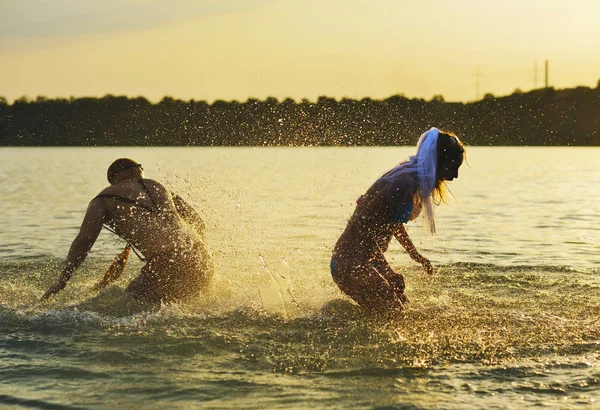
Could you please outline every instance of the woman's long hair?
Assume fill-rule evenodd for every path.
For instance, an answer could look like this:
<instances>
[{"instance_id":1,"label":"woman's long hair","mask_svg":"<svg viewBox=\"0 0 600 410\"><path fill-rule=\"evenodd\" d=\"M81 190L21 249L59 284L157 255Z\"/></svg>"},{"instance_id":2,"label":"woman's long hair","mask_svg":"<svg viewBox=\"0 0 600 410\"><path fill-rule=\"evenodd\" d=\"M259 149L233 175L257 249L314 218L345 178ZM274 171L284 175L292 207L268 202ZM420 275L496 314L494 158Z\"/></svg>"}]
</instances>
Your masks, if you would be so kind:
<instances>
[{"instance_id":1,"label":"woman's long hair","mask_svg":"<svg viewBox=\"0 0 600 410\"><path fill-rule=\"evenodd\" d=\"M448 191L444 180L438 178L438 164L452 156L460 155L461 159L464 155L464 147L458 138L453 133L443 132L434 127L421 135L417 144L417 153L384 174L380 179L390 181L401 175L411 174L416 177L419 184L419 195L416 199L421 202L424 212L423 222L426 227L433 235L436 231L434 206L446 201L448 196Z\"/></svg>"},{"instance_id":2,"label":"woman's long hair","mask_svg":"<svg viewBox=\"0 0 600 410\"><path fill-rule=\"evenodd\" d=\"M450 160L460 163L464 161L466 153L464 146L458 137L453 133L446 131L440 131L437 144L437 165ZM451 194L447 186L446 181L438 177L436 185L432 192L432 198L435 205L439 205L443 202L446 203L451 196ZM436 168L436 174L438 171Z\"/></svg>"}]
</instances>

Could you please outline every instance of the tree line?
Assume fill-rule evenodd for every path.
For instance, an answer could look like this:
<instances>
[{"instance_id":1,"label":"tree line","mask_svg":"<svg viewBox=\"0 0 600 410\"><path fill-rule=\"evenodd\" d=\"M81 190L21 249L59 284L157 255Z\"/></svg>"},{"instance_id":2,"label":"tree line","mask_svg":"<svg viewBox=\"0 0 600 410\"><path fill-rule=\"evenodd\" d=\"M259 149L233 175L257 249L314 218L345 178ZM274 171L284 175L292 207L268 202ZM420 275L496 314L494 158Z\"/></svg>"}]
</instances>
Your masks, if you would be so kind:
<instances>
[{"instance_id":1,"label":"tree line","mask_svg":"<svg viewBox=\"0 0 600 410\"><path fill-rule=\"evenodd\" d=\"M367 146L414 145L419 134L433 126L456 132L468 145L493 146L600 146L600 80L596 88L582 87L558 90L547 88L523 92L517 90L509 96L497 97L489 94L475 103L445 102L443 96L437 96L429 101L396 95L382 100L319 97L316 101L286 99L281 101L271 97L264 100L250 99L244 102L218 100L210 104L204 101L186 101L165 97L159 103L152 103L142 97L133 98L109 95L99 98L50 99L42 97L31 100L23 97L10 104L0 96L0 146Z\"/></svg>"}]
</instances>

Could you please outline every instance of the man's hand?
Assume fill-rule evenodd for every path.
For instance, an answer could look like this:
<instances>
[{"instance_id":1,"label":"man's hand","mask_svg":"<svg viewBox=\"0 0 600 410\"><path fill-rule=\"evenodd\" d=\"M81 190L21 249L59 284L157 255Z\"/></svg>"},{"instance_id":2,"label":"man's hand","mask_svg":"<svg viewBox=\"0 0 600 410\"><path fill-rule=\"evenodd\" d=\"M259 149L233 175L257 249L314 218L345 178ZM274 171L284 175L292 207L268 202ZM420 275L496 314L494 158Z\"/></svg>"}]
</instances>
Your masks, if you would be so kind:
<instances>
[{"instance_id":1,"label":"man's hand","mask_svg":"<svg viewBox=\"0 0 600 410\"><path fill-rule=\"evenodd\" d=\"M66 286L66 281L64 281L60 279L58 279L55 283L50 286L50 287L42 297L41 300L46 300L52 295L57 293L61 290Z\"/></svg>"}]
</instances>

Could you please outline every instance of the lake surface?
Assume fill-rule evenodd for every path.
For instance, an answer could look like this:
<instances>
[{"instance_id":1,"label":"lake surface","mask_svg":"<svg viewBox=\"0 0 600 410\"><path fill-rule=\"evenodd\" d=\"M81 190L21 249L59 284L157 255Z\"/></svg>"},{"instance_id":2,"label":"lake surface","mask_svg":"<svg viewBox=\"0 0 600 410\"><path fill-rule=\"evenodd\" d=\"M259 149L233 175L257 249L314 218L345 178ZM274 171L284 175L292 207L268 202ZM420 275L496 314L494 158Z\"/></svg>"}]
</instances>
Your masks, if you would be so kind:
<instances>
[{"instance_id":1,"label":"lake surface","mask_svg":"<svg viewBox=\"0 0 600 410\"><path fill-rule=\"evenodd\" d=\"M415 147L389 148L1 148L0 157L0 406L19 408L458 408L597 408L600 391L600 148L469 147L459 178L449 185L455 199L437 208L438 235L428 235L418 220L406 226L417 248L437 266L437 274L428 278L397 243L385 254L393 267L405 276L411 307L393 321L369 316L350 303L335 286L328 271L331 251L355 205L355 200L382 173L415 152ZM118 283L97 294L90 289L125 243L104 231L89 256L63 292L46 304L37 300L56 278L90 199L106 186L106 167L122 155L142 162L147 177L161 181L194 204L208 224L207 241L216 261L216 272L210 293L192 303L145 311L125 303L123 289L143 265L133 257Z\"/></svg>"}]
</instances>

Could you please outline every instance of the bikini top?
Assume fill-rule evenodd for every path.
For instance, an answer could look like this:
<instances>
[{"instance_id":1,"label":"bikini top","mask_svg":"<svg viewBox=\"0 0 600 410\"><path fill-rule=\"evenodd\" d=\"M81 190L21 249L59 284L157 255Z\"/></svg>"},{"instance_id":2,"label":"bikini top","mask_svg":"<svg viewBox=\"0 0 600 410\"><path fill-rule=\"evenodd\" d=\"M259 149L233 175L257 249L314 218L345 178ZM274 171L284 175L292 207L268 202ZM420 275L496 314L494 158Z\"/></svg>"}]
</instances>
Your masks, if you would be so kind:
<instances>
[{"instance_id":1,"label":"bikini top","mask_svg":"<svg viewBox=\"0 0 600 410\"><path fill-rule=\"evenodd\" d=\"M150 212L158 212L160 211L149 190L145 184L142 179L138 179L137 181L144 191L152 203L152 207L149 206L136 200L121 196L112 194L101 194L97 195L94 199L99 198L112 199L131 204L137 206L146 210ZM117 233L117 232L105 224L102 226L109 231L119 236L126 241L139 259L145 262L146 260L136 249L127 238L125 238Z\"/></svg>"},{"instance_id":2,"label":"bikini top","mask_svg":"<svg viewBox=\"0 0 600 410\"><path fill-rule=\"evenodd\" d=\"M392 222L399 222L404 224L408 223L411 217L413 211L413 207L414 207L412 203L405 203L396 207L392 216Z\"/></svg>"},{"instance_id":3,"label":"bikini top","mask_svg":"<svg viewBox=\"0 0 600 410\"><path fill-rule=\"evenodd\" d=\"M138 200L112 194L100 194L93 199L100 198L112 199L131 204L142 208L150 212L157 212L160 210L157 205L152 196L149 190L145 184L142 179L138 179L139 186L141 186L152 203L152 207L138 201Z\"/></svg>"},{"instance_id":4,"label":"bikini top","mask_svg":"<svg viewBox=\"0 0 600 410\"><path fill-rule=\"evenodd\" d=\"M403 203L395 205L390 216L390 222L407 224L410 220L413 212L414 206L412 202L407 203ZM356 201L357 204L363 199L364 195L361 195Z\"/></svg>"}]
</instances>

